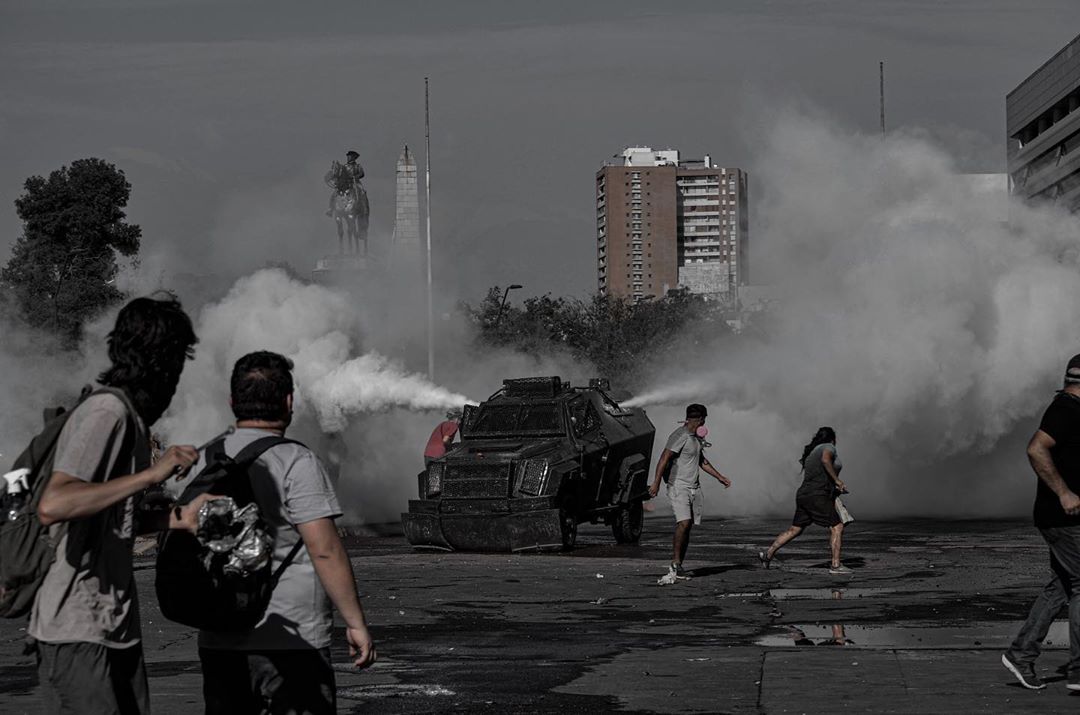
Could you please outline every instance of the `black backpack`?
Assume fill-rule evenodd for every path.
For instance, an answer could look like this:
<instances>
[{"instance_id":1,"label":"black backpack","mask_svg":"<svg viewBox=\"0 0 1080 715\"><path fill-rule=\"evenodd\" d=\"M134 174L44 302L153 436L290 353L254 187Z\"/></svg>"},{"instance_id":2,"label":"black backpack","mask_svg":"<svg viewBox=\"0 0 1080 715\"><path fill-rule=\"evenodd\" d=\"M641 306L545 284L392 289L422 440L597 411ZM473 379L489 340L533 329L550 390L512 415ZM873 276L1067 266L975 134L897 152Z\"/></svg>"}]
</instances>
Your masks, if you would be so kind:
<instances>
[{"instance_id":1,"label":"black backpack","mask_svg":"<svg viewBox=\"0 0 1080 715\"><path fill-rule=\"evenodd\" d=\"M194 534L184 530L166 530L159 541L155 587L162 614L171 621L208 631L233 632L250 630L261 620L281 575L303 545L300 539L277 569L272 569L272 558L261 568L249 573L231 573L224 568L228 555L214 552L201 544ZM239 508L255 502L249 469L262 453L277 445L298 442L277 436L268 436L249 444L232 459L224 453L224 438L206 448L206 466L185 489L177 501L182 506L204 492L231 497Z\"/></svg>"},{"instance_id":2,"label":"black backpack","mask_svg":"<svg viewBox=\"0 0 1080 715\"><path fill-rule=\"evenodd\" d=\"M15 460L11 470L28 469L26 479L28 490L16 497L5 493L1 501L3 522L0 526L0 616L11 618L23 616L31 609L36 593L55 559L56 545L50 537L49 529L41 524L37 516L37 510L45 486L52 473L58 438L73 411L62 407L44 409L44 427ZM128 413L129 428L134 424L135 409L126 394L118 388L100 388L92 391L88 385L82 392L76 406L92 395L112 394L123 402ZM133 443L135 438L134 430L129 429L126 443Z\"/></svg>"}]
</instances>

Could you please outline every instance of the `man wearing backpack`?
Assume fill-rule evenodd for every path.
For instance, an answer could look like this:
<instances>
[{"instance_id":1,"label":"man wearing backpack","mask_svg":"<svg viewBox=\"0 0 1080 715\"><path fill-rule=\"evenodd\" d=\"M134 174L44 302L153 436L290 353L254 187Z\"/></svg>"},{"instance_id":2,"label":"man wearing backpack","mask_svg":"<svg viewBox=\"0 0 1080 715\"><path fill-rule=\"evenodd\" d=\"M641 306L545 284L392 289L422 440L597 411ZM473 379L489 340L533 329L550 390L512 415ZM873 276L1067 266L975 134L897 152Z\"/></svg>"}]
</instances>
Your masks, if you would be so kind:
<instances>
[{"instance_id":1,"label":"man wearing backpack","mask_svg":"<svg viewBox=\"0 0 1080 715\"><path fill-rule=\"evenodd\" d=\"M661 482L670 467L667 493L673 508L676 524L673 540L673 558L667 574L657 582L661 585L668 585L690 578L683 569L683 561L688 548L691 528L695 521L700 522L700 513L695 514L695 500L700 489L699 470L702 470L722 483L725 488L730 487L731 481L715 469L702 453L702 438L698 431L703 427L707 414L706 406L695 403L686 407L686 420L669 436L657 465L654 481L648 490L652 498L658 494Z\"/></svg>"},{"instance_id":2,"label":"man wearing backpack","mask_svg":"<svg viewBox=\"0 0 1080 715\"><path fill-rule=\"evenodd\" d=\"M37 641L39 677L47 713L149 713L149 702L132 557L136 497L147 488L189 468L198 456L192 446L172 446L151 466L147 430L169 406L184 364L197 340L190 320L175 299L137 298L124 306L107 338L111 367L98 378L106 388L84 398L69 416L57 439L51 474L42 488L36 513L56 544L56 556L34 598L28 633ZM167 516L169 528L194 528L194 514L201 502Z\"/></svg>"},{"instance_id":3,"label":"man wearing backpack","mask_svg":"<svg viewBox=\"0 0 1080 715\"><path fill-rule=\"evenodd\" d=\"M258 457L249 470L255 501L274 538L274 569L285 563L262 620L251 630L238 632L200 631L199 643L206 713L234 714L267 712L332 713L336 711L335 681L329 653L332 625L331 601L345 622L345 635L355 667L363 668L375 661L376 654L359 599L350 563L333 520L342 514L331 481L321 463L308 448L294 441L270 447ZM235 364L231 379L231 404L236 420L236 431L224 439L224 453L235 458L246 446L270 435L283 436L291 422L293 401L292 362L272 352L254 352L243 357ZM169 483L171 489L183 490L184 485ZM299 539L306 548L294 550Z\"/></svg>"}]
</instances>

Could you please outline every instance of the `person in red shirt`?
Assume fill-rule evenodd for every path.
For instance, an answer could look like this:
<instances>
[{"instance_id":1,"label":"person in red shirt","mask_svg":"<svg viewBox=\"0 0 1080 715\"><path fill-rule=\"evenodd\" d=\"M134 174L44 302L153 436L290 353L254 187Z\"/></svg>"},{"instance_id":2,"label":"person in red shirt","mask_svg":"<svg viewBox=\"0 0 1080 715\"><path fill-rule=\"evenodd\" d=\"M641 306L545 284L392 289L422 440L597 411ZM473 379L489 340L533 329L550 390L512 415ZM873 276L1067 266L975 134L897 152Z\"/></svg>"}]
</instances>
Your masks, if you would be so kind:
<instances>
[{"instance_id":1,"label":"person in red shirt","mask_svg":"<svg viewBox=\"0 0 1080 715\"><path fill-rule=\"evenodd\" d=\"M441 457L446 454L453 442L458 432L462 411L457 409L446 412L446 420L437 425L433 431L427 443L424 453L425 468L427 468L433 460Z\"/></svg>"}]
</instances>

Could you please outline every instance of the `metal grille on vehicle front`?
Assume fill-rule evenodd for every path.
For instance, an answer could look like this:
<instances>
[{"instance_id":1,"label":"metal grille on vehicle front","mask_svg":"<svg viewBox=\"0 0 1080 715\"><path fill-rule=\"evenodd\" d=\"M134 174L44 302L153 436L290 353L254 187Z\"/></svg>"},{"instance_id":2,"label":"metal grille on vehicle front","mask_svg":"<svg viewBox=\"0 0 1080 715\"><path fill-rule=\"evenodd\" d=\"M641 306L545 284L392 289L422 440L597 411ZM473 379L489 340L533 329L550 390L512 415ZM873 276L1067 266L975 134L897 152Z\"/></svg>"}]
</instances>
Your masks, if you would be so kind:
<instances>
[{"instance_id":1,"label":"metal grille on vehicle front","mask_svg":"<svg viewBox=\"0 0 1080 715\"><path fill-rule=\"evenodd\" d=\"M521 468L521 476L519 489L521 493L533 496L539 496L542 491L548 467L547 461L542 459L530 459L525 460Z\"/></svg>"},{"instance_id":2,"label":"metal grille on vehicle front","mask_svg":"<svg viewBox=\"0 0 1080 715\"><path fill-rule=\"evenodd\" d=\"M510 463L503 463L456 465L449 465L443 478L442 493L444 498L505 498L509 496L510 474Z\"/></svg>"}]
</instances>

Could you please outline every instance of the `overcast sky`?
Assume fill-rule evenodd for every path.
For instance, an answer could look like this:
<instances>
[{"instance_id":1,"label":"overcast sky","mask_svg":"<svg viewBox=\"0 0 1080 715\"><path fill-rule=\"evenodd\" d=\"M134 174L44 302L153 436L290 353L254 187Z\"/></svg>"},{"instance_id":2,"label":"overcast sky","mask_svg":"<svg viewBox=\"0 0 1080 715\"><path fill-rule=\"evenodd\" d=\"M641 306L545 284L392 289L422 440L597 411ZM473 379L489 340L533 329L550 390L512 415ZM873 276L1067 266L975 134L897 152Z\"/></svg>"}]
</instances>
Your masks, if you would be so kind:
<instances>
[{"instance_id":1,"label":"overcast sky","mask_svg":"<svg viewBox=\"0 0 1080 715\"><path fill-rule=\"evenodd\" d=\"M615 0L584 2L443 1L333 2L134 0L29 0L0 3L0 237L3 261L20 228L12 204L25 179L86 156L100 156L122 167L134 186L129 217L143 227L145 264L170 277L186 272L238 276L271 261L288 261L302 272L335 247L321 178L331 161L353 147L361 154L372 204L373 241L386 241L393 227L395 162L405 142L423 159L423 77L432 77L433 221L437 279L445 295L475 298L490 284L523 283L527 294L549 291L582 295L595 288L593 176L600 163L630 143L672 148L752 171L752 192L769 190L758 183L759 127L777 113L801 109L822 113L851 131L878 131L878 60L886 61L888 125L925 132L954 152L963 170L993 172L1004 168L1004 95L1080 31L1080 4L1074 0L849 1L761 0L668 3Z\"/></svg>"}]
</instances>

